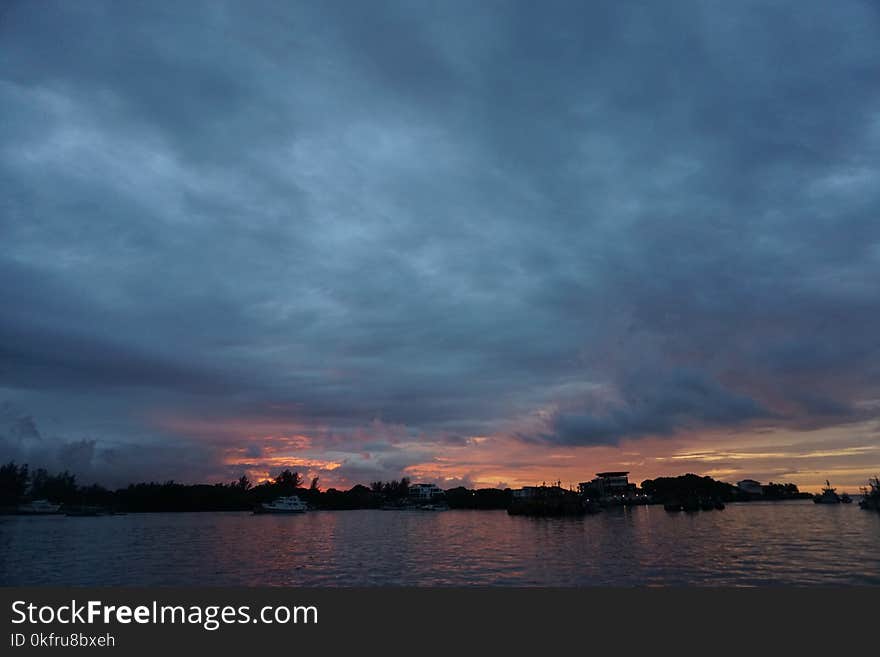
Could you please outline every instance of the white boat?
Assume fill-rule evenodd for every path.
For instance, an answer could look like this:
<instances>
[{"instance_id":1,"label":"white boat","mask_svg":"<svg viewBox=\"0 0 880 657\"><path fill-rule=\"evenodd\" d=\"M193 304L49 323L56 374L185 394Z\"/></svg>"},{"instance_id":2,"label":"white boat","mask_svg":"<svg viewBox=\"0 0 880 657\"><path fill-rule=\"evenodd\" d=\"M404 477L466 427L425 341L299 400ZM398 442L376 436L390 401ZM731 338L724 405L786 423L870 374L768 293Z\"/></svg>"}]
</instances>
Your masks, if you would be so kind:
<instances>
[{"instance_id":1,"label":"white boat","mask_svg":"<svg viewBox=\"0 0 880 657\"><path fill-rule=\"evenodd\" d=\"M416 509L424 511L447 511L451 509L444 501L439 503L432 503L422 504L415 507Z\"/></svg>"},{"instance_id":2,"label":"white boat","mask_svg":"<svg viewBox=\"0 0 880 657\"><path fill-rule=\"evenodd\" d=\"M836 492L836 489L830 486L830 482L826 479L826 487L822 489L822 493L820 494L814 495L813 501L817 504L837 504L841 503L841 499Z\"/></svg>"},{"instance_id":3,"label":"white boat","mask_svg":"<svg viewBox=\"0 0 880 657\"><path fill-rule=\"evenodd\" d=\"M43 515L56 514L60 513L61 505L52 503L48 500L44 499L38 499L26 504L19 505L16 511L18 514L29 515Z\"/></svg>"},{"instance_id":4,"label":"white boat","mask_svg":"<svg viewBox=\"0 0 880 657\"><path fill-rule=\"evenodd\" d=\"M293 496L281 497L267 503L260 504L254 511L255 514L287 514L304 513L308 511L308 505L295 495Z\"/></svg>"}]
</instances>

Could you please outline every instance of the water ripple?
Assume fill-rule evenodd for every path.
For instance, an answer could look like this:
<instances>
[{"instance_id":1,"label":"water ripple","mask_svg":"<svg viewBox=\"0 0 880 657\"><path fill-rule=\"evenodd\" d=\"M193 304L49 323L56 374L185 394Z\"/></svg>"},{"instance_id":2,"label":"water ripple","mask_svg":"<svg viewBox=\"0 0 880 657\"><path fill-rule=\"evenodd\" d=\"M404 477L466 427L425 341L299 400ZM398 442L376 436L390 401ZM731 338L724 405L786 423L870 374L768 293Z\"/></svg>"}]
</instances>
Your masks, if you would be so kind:
<instances>
[{"instance_id":1,"label":"water ripple","mask_svg":"<svg viewBox=\"0 0 880 657\"><path fill-rule=\"evenodd\" d=\"M143 514L109 517L5 517L0 520L0 585L197 585L360 586L408 585L425 586L579 586L602 585L645 586L682 585L718 586L791 585L880 585L880 516L851 506L824 507L802 502L731 504L723 511L671 514L656 506L614 510L584 518L537 519L509 516L503 512L452 511L441 513L364 511L314 512L301 516L254 516L243 513Z\"/></svg>"}]
</instances>

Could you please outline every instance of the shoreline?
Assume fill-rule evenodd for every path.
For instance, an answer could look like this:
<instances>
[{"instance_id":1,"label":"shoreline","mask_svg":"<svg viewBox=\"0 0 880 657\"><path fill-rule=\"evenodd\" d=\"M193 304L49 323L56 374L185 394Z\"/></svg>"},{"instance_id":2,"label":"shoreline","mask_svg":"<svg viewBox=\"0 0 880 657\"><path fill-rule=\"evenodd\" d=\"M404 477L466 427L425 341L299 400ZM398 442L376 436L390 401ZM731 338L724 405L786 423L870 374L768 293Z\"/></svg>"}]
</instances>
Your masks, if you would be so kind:
<instances>
[{"instance_id":1,"label":"shoreline","mask_svg":"<svg viewBox=\"0 0 880 657\"><path fill-rule=\"evenodd\" d=\"M0 517L106 517L132 515L163 514L188 514L221 513L255 515L252 508L205 508L201 509L165 509L131 510L115 512L87 514L68 514L63 511L48 513L31 513L0 509ZM372 506L346 508L311 508L307 513L328 512L363 511L403 512L431 514L439 511L425 510L416 507L384 508ZM771 499L744 499L725 502L730 505L776 504L783 503L812 503L812 495L808 497ZM634 504L609 504L601 507L603 512L644 507L663 507L665 502L653 501ZM507 507L485 508L463 507L452 507L443 511L498 512L508 512ZM836 506L858 508L858 504L850 505L814 505L817 507ZM290 514L255 514L269 516ZM683 511L683 513L696 513L697 511ZM528 517L530 514L512 514ZM854 496L855 501L862 496ZM548 517L565 517L563 516L544 516Z\"/></svg>"}]
</instances>

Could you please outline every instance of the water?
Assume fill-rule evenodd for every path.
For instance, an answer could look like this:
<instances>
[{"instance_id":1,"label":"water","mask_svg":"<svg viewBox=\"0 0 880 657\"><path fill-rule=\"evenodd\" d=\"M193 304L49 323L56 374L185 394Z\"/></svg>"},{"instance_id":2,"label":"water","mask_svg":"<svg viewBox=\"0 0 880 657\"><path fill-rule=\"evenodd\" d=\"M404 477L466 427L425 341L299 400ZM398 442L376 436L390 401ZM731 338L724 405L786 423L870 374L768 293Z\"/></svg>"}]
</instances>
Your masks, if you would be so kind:
<instances>
[{"instance_id":1,"label":"water","mask_svg":"<svg viewBox=\"0 0 880 657\"><path fill-rule=\"evenodd\" d=\"M244 513L135 514L111 517L0 517L0 585L138 585L355 586L404 585L429 586L750 585L880 585L880 514L860 510L856 505L821 506L806 502L731 504L723 511L669 514L659 506L612 510L583 518L539 519L509 516L503 511L397 512L393 511L327 511L295 516L255 516Z\"/></svg>"}]
</instances>

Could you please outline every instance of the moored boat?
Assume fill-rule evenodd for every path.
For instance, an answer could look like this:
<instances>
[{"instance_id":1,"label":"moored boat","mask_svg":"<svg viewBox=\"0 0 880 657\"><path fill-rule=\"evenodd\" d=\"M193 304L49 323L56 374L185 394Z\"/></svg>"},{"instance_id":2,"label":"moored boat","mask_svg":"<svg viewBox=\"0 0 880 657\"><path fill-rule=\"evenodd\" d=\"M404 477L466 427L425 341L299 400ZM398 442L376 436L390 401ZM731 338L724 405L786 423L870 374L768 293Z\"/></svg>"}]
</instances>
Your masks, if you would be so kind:
<instances>
[{"instance_id":1,"label":"moored boat","mask_svg":"<svg viewBox=\"0 0 880 657\"><path fill-rule=\"evenodd\" d=\"M108 515L112 515L112 511L106 508L94 505L78 505L76 506L65 506L64 513L67 516L82 517L92 517Z\"/></svg>"},{"instance_id":2,"label":"moored boat","mask_svg":"<svg viewBox=\"0 0 880 657\"><path fill-rule=\"evenodd\" d=\"M840 496L836 493L836 489L830 486L830 482L826 479L826 487L823 488L821 494L814 495L813 500L815 504L839 504L841 500Z\"/></svg>"},{"instance_id":3,"label":"moored boat","mask_svg":"<svg viewBox=\"0 0 880 657\"><path fill-rule=\"evenodd\" d=\"M281 497L267 503L259 504L254 510L254 514L300 514L308 511L308 506L298 496L294 495L293 496Z\"/></svg>"},{"instance_id":4,"label":"moored boat","mask_svg":"<svg viewBox=\"0 0 880 657\"><path fill-rule=\"evenodd\" d=\"M419 510L426 511L448 511L450 508L447 503L443 502L436 503L430 503L417 505L415 508Z\"/></svg>"},{"instance_id":5,"label":"moored boat","mask_svg":"<svg viewBox=\"0 0 880 657\"><path fill-rule=\"evenodd\" d=\"M61 505L52 503L48 500L44 499L38 499L25 504L18 505L15 513L22 515L46 515L59 514L61 511Z\"/></svg>"}]
</instances>

